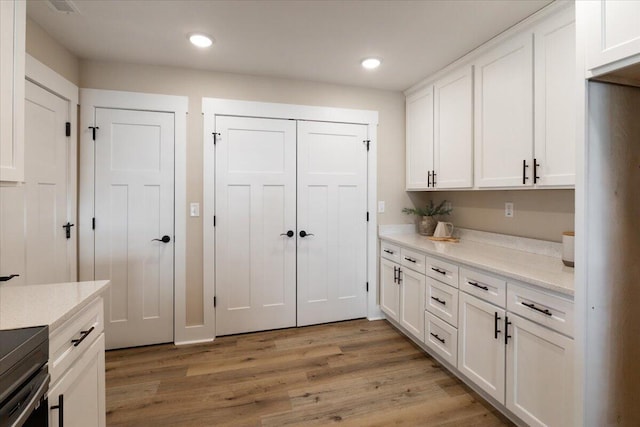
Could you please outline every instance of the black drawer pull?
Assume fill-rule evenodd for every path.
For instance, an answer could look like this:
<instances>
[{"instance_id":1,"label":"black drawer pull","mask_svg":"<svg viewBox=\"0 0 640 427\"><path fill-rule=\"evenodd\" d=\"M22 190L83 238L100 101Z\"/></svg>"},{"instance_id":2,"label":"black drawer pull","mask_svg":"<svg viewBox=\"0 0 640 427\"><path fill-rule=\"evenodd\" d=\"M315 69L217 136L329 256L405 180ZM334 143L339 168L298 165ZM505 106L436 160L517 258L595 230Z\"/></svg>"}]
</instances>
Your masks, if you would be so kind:
<instances>
[{"instance_id":1,"label":"black drawer pull","mask_svg":"<svg viewBox=\"0 0 640 427\"><path fill-rule=\"evenodd\" d=\"M552 316L552 313L547 309L542 309L537 307L532 303L530 304L523 302L521 304L527 307L542 313L548 316Z\"/></svg>"},{"instance_id":2,"label":"black drawer pull","mask_svg":"<svg viewBox=\"0 0 640 427\"><path fill-rule=\"evenodd\" d=\"M81 331L81 336L79 339L75 339L71 340L74 346L75 347L79 346L86 338L95 328L93 325L89 330L85 331Z\"/></svg>"},{"instance_id":3,"label":"black drawer pull","mask_svg":"<svg viewBox=\"0 0 640 427\"><path fill-rule=\"evenodd\" d=\"M446 271L442 270L438 268L432 267L431 270L432 270L443 275L446 275Z\"/></svg>"},{"instance_id":4,"label":"black drawer pull","mask_svg":"<svg viewBox=\"0 0 640 427\"><path fill-rule=\"evenodd\" d=\"M497 339L498 339L498 333L502 332L498 329L499 320L501 319L501 318L496 311L495 313L494 311L494 338Z\"/></svg>"},{"instance_id":5,"label":"black drawer pull","mask_svg":"<svg viewBox=\"0 0 640 427\"><path fill-rule=\"evenodd\" d=\"M430 333L431 337L432 336L442 343L445 344L445 340L444 338L440 338L437 334Z\"/></svg>"},{"instance_id":6,"label":"black drawer pull","mask_svg":"<svg viewBox=\"0 0 640 427\"><path fill-rule=\"evenodd\" d=\"M480 285L476 282L474 282L468 281L468 284L478 288L482 289L486 291L490 290L489 289L488 287Z\"/></svg>"},{"instance_id":7,"label":"black drawer pull","mask_svg":"<svg viewBox=\"0 0 640 427\"><path fill-rule=\"evenodd\" d=\"M415 263L416 263L416 260L408 257L405 257L404 259L410 262Z\"/></svg>"},{"instance_id":8,"label":"black drawer pull","mask_svg":"<svg viewBox=\"0 0 640 427\"><path fill-rule=\"evenodd\" d=\"M431 299L432 299L439 303L443 305L446 305L446 302L442 300L437 297L433 297L432 295Z\"/></svg>"},{"instance_id":9,"label":"black drawer pull","mask_svg":"<svg viewBox=\"0 0 640 427\"><path fill-rule=\"evenodd\" d=\"M386 253L393 255L394 253L394 252L387 249L382 250Z\"/></svg>"}]
</instances>

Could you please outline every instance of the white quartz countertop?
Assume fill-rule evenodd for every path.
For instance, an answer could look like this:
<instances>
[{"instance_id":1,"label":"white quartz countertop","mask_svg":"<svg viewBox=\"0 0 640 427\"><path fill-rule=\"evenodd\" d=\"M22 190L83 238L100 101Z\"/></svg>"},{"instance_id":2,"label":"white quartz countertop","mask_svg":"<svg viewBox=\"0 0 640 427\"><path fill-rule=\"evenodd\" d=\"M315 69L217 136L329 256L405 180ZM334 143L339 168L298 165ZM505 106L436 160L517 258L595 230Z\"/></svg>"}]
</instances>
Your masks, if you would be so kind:
<instances>
[{"instance_id":1,"label":"white quartz countertop","mask_svg":"<svg viewBox=\"0 0 640 427\"><path fill-rule=\"evenodd\" d=\"M94 300L99 295L107 289L110 284L108 280L96 281L75 282L20 286L0 286L0 330L48 325L51 331L55 329Z\"/></svg>"},{"instance_id":2,"label":"white quartz countertop","mask_svg":"<svg viewBox=\"0 0 640 427\"><path fill-rule=\"evenodd\" d=\"M573 297L574 293L574 275L573 268L564 266L560 258L532 253L494 245L461 239L458 243L430 241L427 237L415 233L391 234L380 233L380 239L431 255L510 278Z\"/></svg>"}]
</instances>

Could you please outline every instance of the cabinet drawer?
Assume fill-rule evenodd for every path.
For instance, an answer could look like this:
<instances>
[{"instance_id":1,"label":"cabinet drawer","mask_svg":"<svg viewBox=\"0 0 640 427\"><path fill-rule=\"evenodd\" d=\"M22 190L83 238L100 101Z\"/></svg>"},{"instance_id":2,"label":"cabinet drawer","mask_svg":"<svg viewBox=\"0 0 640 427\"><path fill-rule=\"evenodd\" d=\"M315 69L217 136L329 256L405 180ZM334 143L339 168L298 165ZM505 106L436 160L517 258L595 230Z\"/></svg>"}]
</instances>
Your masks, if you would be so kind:
<instances>
[{"instance_id":1,"label":"cabinet drawer","mask_svg":"<svg viewBox=\"0 0 640 427\"><path fill-rule=\"evenodd\" d=\"M49 354L49 369L51 376L51 383L54 384L64 373L84 352L92 343L104 331L103 317L103 301L101 296L67 321L61 326L50 333Z\"/></svg>"},{"instance_id":2,"label":"cabinet drawer","mask_svg":"<svg viewBox=\"0 0 640 427\"><path fill-rule=\"evenodd\" d=\"M418 252L403 248L401 250L401 264L404 266L422 274L425 274L425 255Z\"/></svg>"},{"instance_id":3,"label":"cabinet drawer","mask_svg":"<svg viewBox=\"0 0 640 427\"><path fill-rule=\"evenodd\" d=\"M425 312L425 344L445 360L453 366L457 366L457 349L458 333L457 329L438 318L429 312Z\"/></svg>"},{"instance_id":4,"label":"cabinet drawer","mask_svg":"<svg viewBox=\"0 0 640 427\"><path fill-rule=\"evenodd\" d=\"M459 267L455 264L449 263L436 258L426 257L426 275L456 288L458 288L458 281Z\"/></svg>"},{"instance_id":5,"label":"cabinet drawer","mask_svg":"<svg viewBox=\"0 0 640 427\"><path fill-rule=\"evenodd\" d=\"M381 241L381 251L380 253L382 257L390 260L400 264L400 247L385 241Z\"/></svg>"},{"instance_id":6,"label":"cabinet drawer","mask_svg":"<svg viewBox=\"0 0 640 427\"><path fill-rule=\"evenodd\" d=\"M426 310L442 319L457 328L458 316L458 290L450 286L444 284L432 278L428 277L426 280L427 287L426 300Z\"/></svg>"},{"instance_id":7,"label":"cabinet drawer","mask_svg":"<svg viewBox=\"0 0 640 427\"><path fill-rule=\"evenodd\" d=\"M488 274L465 268L460 268L459 285L459 289L503 308L506 306L506 281Z\"/></svg>"},{"instance_id":8,"label":"cabinet drawer","mask_svg":"<svg viewBox=\"0 0 640 427\"><path fill-rule=\"evenodd\" d=\"M509 282L507 289L507 310L520 315L525 318L569 336L573 338L574 332L574 306L573 301L564 298L539 291L528 286Z\"/></svg>"}]
</instances>

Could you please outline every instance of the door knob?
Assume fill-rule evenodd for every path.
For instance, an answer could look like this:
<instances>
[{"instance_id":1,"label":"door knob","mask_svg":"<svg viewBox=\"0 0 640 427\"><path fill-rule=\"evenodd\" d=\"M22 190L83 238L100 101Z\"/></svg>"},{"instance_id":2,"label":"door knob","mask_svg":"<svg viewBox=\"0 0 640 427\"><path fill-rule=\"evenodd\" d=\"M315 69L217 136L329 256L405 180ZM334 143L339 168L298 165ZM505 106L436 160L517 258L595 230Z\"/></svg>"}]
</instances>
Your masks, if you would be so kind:
<instances>
[{"instance_id":1,"label":"door knob","mask_svg":"<svg viewBox=\"0 0 640 427\"><path fill-rule=\"evenodd\" d=\"M294 236L295 233L291 230L289 230L285 233L281 233L280 236L286 236L290 238Z\"/></svg>"},{"instance_id":2,"label":"door knob","mask_svg":"<svg viewBox=\"0 0 640 427\"><path fill-rule=\"evenodd\" d=\"M3 282L8 281L15 277L19 277L19 274L12 274L8 276L0 276L0 282Z\"/></svg>"},{"instance_id":3,"label":"door knob","mask_svg":"<svg viewBox=\"0 0 640 427\"><path fill-rule=\"evenodd\" d=\"M302 239L303 238L307 236L313 236L315 235L311 233L307 233L305 230L301 230L299 233L299 235Z\"/></svg>"},{"instance_id":4,"label":"door knob","mask_svg":"<svg viewBox=\"0 0 640 427\"><path fill-rule=\"evenodd\" d=\"M152 239L152 241L159 241L165 243L166 243L170 242L171 238L167 235L165 235L160 239Z\"/></svg>"}]
</instances>

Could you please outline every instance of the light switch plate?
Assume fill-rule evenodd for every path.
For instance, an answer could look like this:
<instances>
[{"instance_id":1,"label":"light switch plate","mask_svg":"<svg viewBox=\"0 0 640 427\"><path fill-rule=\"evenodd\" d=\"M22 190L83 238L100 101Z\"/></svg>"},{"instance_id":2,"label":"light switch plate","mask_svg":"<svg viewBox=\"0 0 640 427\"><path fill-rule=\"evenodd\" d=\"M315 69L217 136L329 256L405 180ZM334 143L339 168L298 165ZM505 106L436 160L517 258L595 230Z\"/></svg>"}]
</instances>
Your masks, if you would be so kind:
<instances>
[{"instance_id":1,"label":"light switch plate","mask_svg":"<svg viewBox=\"0 0 640 427\"><path fill-rule=\"evenodd\" d=\"M512 218L514 215L514 204L511 202L506 202L505 205L505 217Z\"/></svg>"},{"instance_id":2,"label":"light switch plate","mask_svg":"<svg viewBox=\"0 0 640 427\"><path fill-rule=\"evenodd\" d=\"M190 203L190 216L193 217L199 217L200 215L199 203L195 202L191 202L193 203Z\"/></svg>"},{"instance_id":3,"label":"light switch plate","mask_svg":"<svg viewBox=\"0 0 640 427\"><path fill-rule=\"evenodd\" d=\"M385 211L385 202L383 201L378 201L378 213L384 213Z\"/></svg>"}]
</instances>

